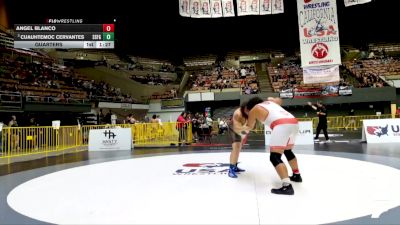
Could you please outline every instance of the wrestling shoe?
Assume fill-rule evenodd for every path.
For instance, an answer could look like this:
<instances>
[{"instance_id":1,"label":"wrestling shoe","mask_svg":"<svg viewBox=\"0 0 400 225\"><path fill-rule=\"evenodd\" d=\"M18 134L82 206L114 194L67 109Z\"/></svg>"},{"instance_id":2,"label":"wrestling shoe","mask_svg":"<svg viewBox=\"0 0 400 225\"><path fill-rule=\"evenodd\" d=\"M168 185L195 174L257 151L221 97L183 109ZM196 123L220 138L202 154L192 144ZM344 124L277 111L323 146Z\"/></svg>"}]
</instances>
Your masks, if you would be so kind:
<instances>
[{"instance_id":1,"label":"wrestling shoe","mask_svg":"<svg viewBox=\"0 0 400 225\"><path fill-rule=\"evenodd\" d=\"M288 195L294 195L294 190L291 184L290 184L286 186L282 186L281 188L277 189L271 189L271 193L275 194Z\"/></svg>"},{"instance_id":2,"label":"wrestling shoe","mask_svg":"<svg viewBox=\"0 0 400 225\"><path fill-rule=\"evenodd\" d=\"M236 175L235 168L237 167L231 166L230 166L228 174L229 177L233 178L237 178L239 176Z\"/></svg>"},{"instance_id":3,"label":"wrestling shoe","mask_svg":"<svg viewBox=\"0 0 400 225\"><path fill-rule=\"evenodd\" d=\"M247 170L242 169L237 166L239 164L237 163L235 167L235 172L237 173L240 172L238 173L242 172L245 172Z\"/></svg>"},{"instance_id":4,"label":"wrestling shoe","mask_svg":"<svg viewBox=\"0 0 400 225\"><path fill-rule=\"evenodd\" d=\"M300 174L292 174L294 175L290 176L290 180L294 182L302 182L302 178Z\"/></svg>"}]
</instances>

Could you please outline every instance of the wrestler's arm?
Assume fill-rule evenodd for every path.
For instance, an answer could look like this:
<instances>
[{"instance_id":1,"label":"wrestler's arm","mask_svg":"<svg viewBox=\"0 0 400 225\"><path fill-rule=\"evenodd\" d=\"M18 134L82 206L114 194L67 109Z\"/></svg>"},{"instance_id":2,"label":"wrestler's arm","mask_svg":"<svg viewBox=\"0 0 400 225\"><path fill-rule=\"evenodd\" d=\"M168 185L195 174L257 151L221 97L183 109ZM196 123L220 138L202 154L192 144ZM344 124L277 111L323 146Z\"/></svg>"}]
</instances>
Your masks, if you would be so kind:
<instances>
[{"instance_id":1,"label":"wrestler's arm","mask_svg":"<svg viewBox=\"0 0 400 225\"><path fill-rule=\"evenodd\" d=\"M255 127L257 119L259 121L264 121L268 116L269 112L259 107L261 106L255 106L249 113L248 119L246 127L247 132L248 131L253 130Z\"/></svg>"},{"instance_id":2,"label":"wrestler's arm","mask_svg":"<svg viewBox=\"0 0 400 225\"><path fill-rule=\"evenodd\" d=\"M248 117L247 125L246 126L246 130L249 131L254 129L256 123L257 117L258 108L257 106L255 107L251 110L250 111Z\"/></svg>"}]
</instances>

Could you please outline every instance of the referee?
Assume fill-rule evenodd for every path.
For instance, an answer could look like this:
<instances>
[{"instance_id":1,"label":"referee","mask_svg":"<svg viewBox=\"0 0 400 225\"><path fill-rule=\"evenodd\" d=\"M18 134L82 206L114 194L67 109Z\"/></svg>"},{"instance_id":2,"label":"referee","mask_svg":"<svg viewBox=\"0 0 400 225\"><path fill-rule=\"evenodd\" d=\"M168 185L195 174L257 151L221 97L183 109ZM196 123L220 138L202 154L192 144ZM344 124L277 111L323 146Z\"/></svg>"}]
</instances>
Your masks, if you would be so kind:
<instances>
[{"instance_id":1,"label":"referee","mask_svg":"<svg viewBox=\"0 0 400 225\"><path fill-rule=\"evenodd\" d=\"M317 140L319 139L319 135L321 131L321 129L324 133L325 138L327 143L331 142L331 141L328 136L327 127L327 110L325 106L319 102L316 103L316 105L314 105L310 102L308 102L308 106L309 104L313 109L317 111L317 114L319 118L319 120L316 131L316 137L313 139Z\"/></svg>"}]
</instances>

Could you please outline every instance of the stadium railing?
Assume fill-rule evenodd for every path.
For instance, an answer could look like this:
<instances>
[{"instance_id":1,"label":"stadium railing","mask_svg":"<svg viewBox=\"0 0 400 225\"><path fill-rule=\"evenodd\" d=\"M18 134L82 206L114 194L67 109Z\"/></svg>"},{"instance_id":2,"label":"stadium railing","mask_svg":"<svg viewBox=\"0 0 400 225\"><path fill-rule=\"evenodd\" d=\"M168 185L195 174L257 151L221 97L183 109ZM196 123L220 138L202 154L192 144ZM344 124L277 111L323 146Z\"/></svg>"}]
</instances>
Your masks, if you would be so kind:
<instances>
[{"instance_id":1,"label":"stadium railing","mask_svg":"<svg viewBox=\"0 0 400 225\"><path fill-rule=\"evenodd\" d=\"M35 102L50 103L54 103L58 102L75 104L77 103L81 104L86 103L88 103L88 101L84 99L72 99L74 98L61 99L57 97L52 97L34 96L25 96L25 101L28 102Z\"/></svg>"},{"instance_id":2,"label":"stadium railing","mask_svg":"<svg viewBox=\"0 0 400 225\"><path fill-rule=\"evenodd\" d=\"M79 129L75 126L63 126L58 129L52 129L54 128L49 126L47 127L4 127L0 133L1 137L0 148L0 158L11 158L45 153L46 155L51 152L56 152L79 147Z\"/></svg>"},{"instance_id":3,"label":"stadium railing","mask_svg":"<svg viewBox=\"0 0 400 225\"><path fill-rule=\"evenodd\" d=\"M392 118L392 114L384 114L379 116L377 115L372 115L350 116L339 116L327 117L328 125L328 130L354 129L361 129L362 127L362 122L363 120L372 119L385 119ZM313 128L316 129L319 121L318 117L315 117L311 118L307 117L305 118L296 118L300 121L312 121L313 125ZM253 131L257 133L261 133L264 131L264 127L261 123L257 123L256 127Z\"/></svg>"},{"instance_id":4,"label":"stadium railing","mask_svg":"<svg viewBox=\"0 0 400 225\"><path fill-rule=\"evenodd\" d=\"M191 143L193 139L192 132L192 123L162 122L164 123L147 123L129 124L107 125L62 126L55 130L52 126L40 127L3 127L0 133L0 159L9 158L7 159L38 154L46 154L54 152L60 152L68 150L76 151L85 150L88 143L90 130L99 129L122 128L131 128L134 145L138 147L143 146L145 147L187 144Z\"/></svg>"},{"instance_id":5,"label":"stadium railing","mask_svg":"<svg viewBox=\"0 0 400 225\"><path fill-rule=\"evenodd\" d=\"M11 109L21 109L22 107L22 96L20 92L14 92L4 91L0 91L0 107Z\"/></svg>"},{"instance_id":6,"label":"stadium railing","mask_svg":"<svg viewBox=\"0 0 400 225\"><path fill-rule=\"evenodd\" d=\"M13 158L38 154L48 154L53 152L76 151L86 150L88 143L90 130L97 129L124 128L130 128L132 133L133 141L135 147L150 147L189 144L193 142L192 123L163 122L162 124L156 123L123 124L111 125L94 125L72 126L61 126L58 130L50 126L42 127L3 127L0 133L0 159L8 159L8 163ZM358 129L362 127L362 121L368 119L379 119L392 118L391 115L363 115L361 116L344 116L328 117L328 129ZM318 118L299 118L300 121L312 121L315 129L318 123ZM264 128L262 124L258 123L254 132L263 134ZM215 124L215 129L219 126Z\"/></svg>"},{"instance_id":7,"label":"stadium railing","mask_svg":"<svg viewBox=\"0 0 400 225\"><path fill-rule=\"evenodd\" d=\"M87 146L89 137L89 131L93 129L105 129L118 127L123 128L131 128L133 140L135 146L155 146L176 145L188 143L191 143L193 138L192 135L192 124L190 123L164 122L160 124L158 123L146 123L128 124L106 125L98 125L82 126L81 133L81 141L80 146Z\"/></svg>"}]
</instances>

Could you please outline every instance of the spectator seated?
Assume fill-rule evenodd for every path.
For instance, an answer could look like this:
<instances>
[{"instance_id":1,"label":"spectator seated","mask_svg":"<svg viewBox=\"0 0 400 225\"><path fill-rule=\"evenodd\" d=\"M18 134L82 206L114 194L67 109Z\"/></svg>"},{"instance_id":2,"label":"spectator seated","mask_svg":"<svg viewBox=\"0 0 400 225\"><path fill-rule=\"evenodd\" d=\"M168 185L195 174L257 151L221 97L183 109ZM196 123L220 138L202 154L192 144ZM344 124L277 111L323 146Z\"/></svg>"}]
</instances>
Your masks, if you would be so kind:
<instances>
[{"instance_id":1,"label":"spectator seated","mask_svg":"<svg viewBox=\"0 0 400 225\"><path fill-rule=\"evenodd\" d=\"M0 62L0 72L1 90L16 92L20 92L25 97L27 101L54 102L73 103L85 102L84 100L103 100L107 99L112 101L127 102L137 102L131 96L122 94L119 88L115 88L103 82L97 83L92 80L87 80L81 75L74 72L72 68L68 68L64 66L52 63L35 61L30 63L2 58Z\"/></svg>"},{"instance_id":2,"label":"spectator seated","mask_svg":"<svg viewBox=\"0 0 400 225\"><path fill-rule=\"evenodd\" d=\"M400 61L392 58L384 58L380 59L355 60L350 62L344 62L347 69L351 71L360 83L360 87L382 87L387 85L382 78L390 79L397 77L400 73Z\"/></svg>"},{"instance_id":3,"label":"spectator seated","mask_svg":"<svg viewBox=\"0 0 400 225\"><path fill-rule=\"evenodd\" d=\"M221 67L216 67L211 71L207 71L200 73L193 73L191 77L192 77L191 86L191 91L213 90L218 90L223 91L224 89L235 88L239 88L246 93L246 89L251 89L250 94L258 93L258 86L257 77L254 69L249 69L248 67L244 67L240 70L242 74L239 74L239 70L234 68L229 69Z\"/></svg>"},{"instance_id":4,"label":"spectator seated","mask_svg":"<svg viewBox=\"0 0 400 225\"><path fill-rule=\"evenodd\" d=\"M165 91L165 92L161 94L162 93L157 92L153 93L151 97L149 98L154 99L170 99L177 98L177 92L175 88L173 88L173 89Z\"/></svg>"},{"instance_id":5,"label":"spectator seated","mask_svg":"<svg viewBox=\"0 0 400 225\"><path fill-rule=\"evenodd\" d=\"M137 75L131 75L131 79L141 83L143 84L156 85L164 85L172 83L174 81L169 77L164 77L159 74L154 74L150 75L150 74L145 75L147 76Z\"/></svg>"}]
</instances>

